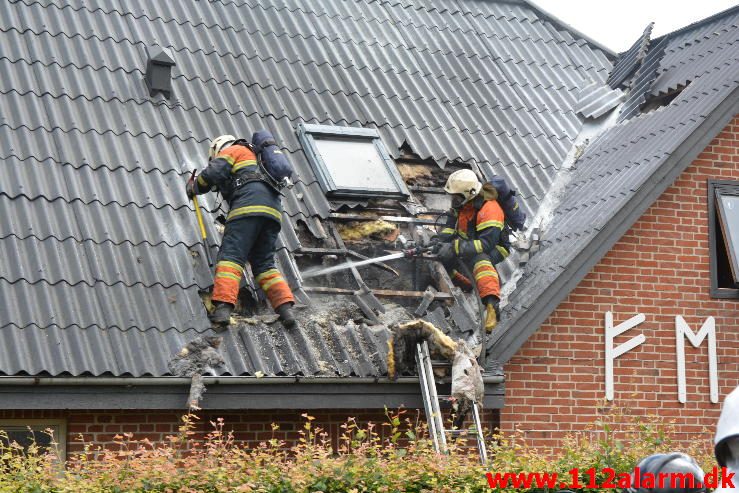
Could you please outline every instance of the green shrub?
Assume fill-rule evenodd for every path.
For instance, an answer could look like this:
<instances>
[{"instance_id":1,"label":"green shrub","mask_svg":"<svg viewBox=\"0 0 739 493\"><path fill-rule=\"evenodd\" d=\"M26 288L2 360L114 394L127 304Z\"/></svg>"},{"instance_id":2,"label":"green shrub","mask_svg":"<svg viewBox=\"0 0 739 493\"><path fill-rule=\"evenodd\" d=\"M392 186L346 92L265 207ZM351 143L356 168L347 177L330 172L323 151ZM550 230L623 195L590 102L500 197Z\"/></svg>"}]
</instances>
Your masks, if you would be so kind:
<instances>
[{"instance_id":1,"label":"green shrub","mask_svg":"<svg viewBox=\"0 0 739 493\"><path fill-rule=\"evenodd\" d=\"M489 445L491 460L488 469L479 464L476 455L461 441L452 445L449 455L440 456L435 453L422 425L402 413L388 415L387 424L359 426L352 418L343 426L338 449L334 450L326 433L314 425L313 418L307 415L297 443L289 447L278 439L269 440L252 449L236 444L221 419L211 423L212 432L199 438L194 431L198 418L192 415L185 416L178 434L168 438L168 442L153 444L146 440L134 440L130 434L118 437L115 448L105 449L85 443L84 452L71 456L63 468L53 453L32 446L26 450L16 445L4 446L0 439L0 493L33 492L85 493L160 492L358 493L369 492L409 492L468 493L490 491L485 475L487 471L510 472L555 472L569 478L568 471L575 467L581 469L610 467L619 472L630 471L638 460L651 453L676 449L671 441L674 425L657 420L641 421L610 415L587 431L566 437L555 450L541 450L528 444L522 432L496 437ZM711 467L708 445L688 451L707 467Z\"/></svg>"}]
</instances>

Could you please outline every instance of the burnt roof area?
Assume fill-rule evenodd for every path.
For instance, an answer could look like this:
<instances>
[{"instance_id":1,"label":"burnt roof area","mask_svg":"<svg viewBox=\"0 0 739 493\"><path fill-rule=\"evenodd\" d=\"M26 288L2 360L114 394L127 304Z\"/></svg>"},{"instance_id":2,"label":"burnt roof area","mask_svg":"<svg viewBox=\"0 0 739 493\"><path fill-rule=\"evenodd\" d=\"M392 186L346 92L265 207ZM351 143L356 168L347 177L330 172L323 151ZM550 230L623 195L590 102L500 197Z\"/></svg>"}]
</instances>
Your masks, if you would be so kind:
<instances>
[{"instance_id":1,"label":"burnt roof area","mask_svg":"<svg viewBox=\"0 0 739 493\"><path fill-rule=\"evenodd\" d=\"M327 0L322 2L233 0L178 3L118 0L14 0L0 4L0 101L4 110L0 120L0 322L0 374L7 376L169 376L168 362L188 341L212 333L202 299L213 282L184 185L192 169L205 166L208 138L228 132L249 137L256 128L272 131L295 168L294 187L286 191L277 261L300 302L301 330L285 331L269 311L250 278L243 288L237 324L224 334L222 376L385 377L388 326L421 315L452 336L480 341L477 300L449 285L448 276L430 260L391 260L313 277L305 275L323 267L385 255L433 234L449 204L441 187L454 169L471 168L486 179L501 174L516 191L529 220L518 249L499 269L505 281L502 323L482 346L487 374L500 375L502 366L575 285L714 134L737 112L739 9L732 9L658 39L651 39L651 25L627 53L614 55L526 1ZM406 187L395 195L330 193L299 136L301 124L373 130ZM220 236L218 197L203 198L211 251L215 254Z\"/></svg>"}]
</instances>

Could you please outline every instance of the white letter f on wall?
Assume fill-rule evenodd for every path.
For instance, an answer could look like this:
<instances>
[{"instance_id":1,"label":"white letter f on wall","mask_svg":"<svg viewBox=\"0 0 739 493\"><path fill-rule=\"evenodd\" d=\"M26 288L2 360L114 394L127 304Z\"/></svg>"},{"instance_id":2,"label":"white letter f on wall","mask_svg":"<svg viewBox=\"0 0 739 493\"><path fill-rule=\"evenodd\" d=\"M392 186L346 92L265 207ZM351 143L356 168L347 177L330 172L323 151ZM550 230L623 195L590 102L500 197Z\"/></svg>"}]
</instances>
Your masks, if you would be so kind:
<instances>
[{"instance_id":1,"label":"white letter f on wall","mask_svg":"<svg viewBox=\"0 0 739 493\"><path fill-rule=\"evenodd\" d=\"M616 358L631 350L637 346L645 342L645 336L641 334L614 348L614 339L619 335L645 321L645 314L639 314L631 318L615 327L613 325L613 315L611 311L605 313L605 343L606 369L605 373L606 399L610 401L614 400L614 386L613 363Z\"/></svg>"}]
</instances>

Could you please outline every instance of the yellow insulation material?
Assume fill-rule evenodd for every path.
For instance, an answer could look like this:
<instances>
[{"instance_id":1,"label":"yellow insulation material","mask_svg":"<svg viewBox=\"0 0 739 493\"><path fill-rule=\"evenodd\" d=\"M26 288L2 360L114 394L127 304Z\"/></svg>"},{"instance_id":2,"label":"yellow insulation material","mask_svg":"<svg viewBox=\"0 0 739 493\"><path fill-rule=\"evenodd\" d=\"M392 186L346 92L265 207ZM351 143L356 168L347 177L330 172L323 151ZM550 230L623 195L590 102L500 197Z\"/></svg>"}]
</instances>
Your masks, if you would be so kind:
<instances>
[{"instance_id":1,"label":"yellow insulation material","mask_svg":"<svg viewBox=\"0 0 739 493\"><path fill-rule=\"evenodd\" d=\"M378 240L385 239L393 234L398 230L397 226L389 222L382 220L377 220L373 221L356 221L338 225L338 229L341 236L344 241L356 241L368 239L374 239Z\"/></svg>"},{"instance_id":2,"label":"yellow insulation material","mask_svg":"<svg viewBox=\"0 0 739 493\"><path fill-rule=\"evenodd\" d=\"M452 361L459 345L434 325L426 321L418 319L396 326L388 342L388 374L391 379L396 378L398 372L400 373L415 366L415 361L414 357L416 345L423 341L428 342L430 354Z\"/></svg>"}]
</instances>

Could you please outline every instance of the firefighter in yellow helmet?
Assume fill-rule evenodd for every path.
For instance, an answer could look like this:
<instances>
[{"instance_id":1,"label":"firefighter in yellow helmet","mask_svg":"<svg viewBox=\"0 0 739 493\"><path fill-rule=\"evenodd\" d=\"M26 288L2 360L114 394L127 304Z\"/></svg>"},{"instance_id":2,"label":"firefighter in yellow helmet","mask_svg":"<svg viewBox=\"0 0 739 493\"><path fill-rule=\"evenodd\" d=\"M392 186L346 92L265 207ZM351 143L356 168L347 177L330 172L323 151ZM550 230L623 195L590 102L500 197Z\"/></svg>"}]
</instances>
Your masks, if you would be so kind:
<instances>
[{"instance_id":1,"label":"firefighter in yellow helmet","mask_svg":"<svg viewBox=\"0 0 739 493\"><path fill-rule=\"evenodd\" d=\"M246 141L230 135L222 135L212 140L209 149L209 165L193 180L188 182L186 190L188 197L214 190L220 191L230 208L227 218L225 230L217 261L212 298L215 308L209 317L217 331L228 324L236 303L240 284L246 262L250 263L255 278L286 328L291 328L297 325L292 310L294 298L289 286L275 265L275 244L281 228L281 200L278 191L266 181L257 163L257 157Z\"/></svg>"},{"instance_id":2,"label":"firefighter in yellow helmet","mask_svg":"<svg viewBox=\"0 0 739 493\"><path fill-rule=\"evenodd\" d=\"M508 249L504 243L502 235L505 219L503 210L497 200L497 194L494 188L484 188L473 171L466 169L456 171L450 175L444 188L446 192L452 196L453 215L447 225L435 239L434 248L442 262L449 271L455 284L472 289L471 281L460 272L460 264L466 265L474 277L478 292L485 308L485 319L484 324L486 331L491 332L497 324L499 316L500 281L495 266L508 255Z\"/></svg>"}]
</instances>

